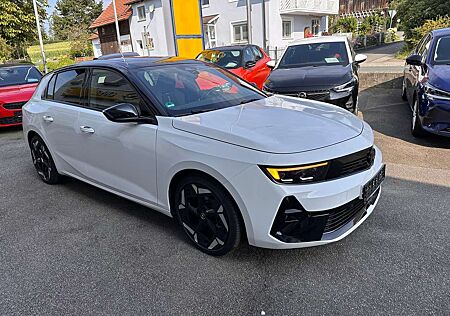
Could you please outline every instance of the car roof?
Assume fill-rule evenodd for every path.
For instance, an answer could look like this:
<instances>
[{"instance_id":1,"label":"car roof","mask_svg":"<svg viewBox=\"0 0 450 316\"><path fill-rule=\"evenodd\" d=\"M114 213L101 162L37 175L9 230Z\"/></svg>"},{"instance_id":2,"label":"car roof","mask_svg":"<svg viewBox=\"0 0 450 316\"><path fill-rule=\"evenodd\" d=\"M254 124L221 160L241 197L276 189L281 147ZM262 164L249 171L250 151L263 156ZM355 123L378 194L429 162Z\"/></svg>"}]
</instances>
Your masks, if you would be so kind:
<instances>
[{"instance_id":1,"label":"car roof","mask_svg":"<svg viewBox=\"0 0 450 316\"><path fill-rule=\"evenodd\" d=\"M35 65L31 63L7 63L3 64L0 64L0 68L12 67L16 67L23 66L23 67L27 66L31 66L35 67Z\"/></svg>"},{"instance_id":2,"label":"car roof","mask_svg":"<svg viewBox=\"0 0 450 316\"><path fill-rule=\"evenodd\" d=\"M432 35L438 37L443 36L450 35L450 28L441 28L443 29L439 29L431 31Z\"/></svg>"},{"instance_id":3,"label":"car roof","mask_svg":"<svg viewBox=\"0 0 450 316\"><path fill-rule=\"evenodd\" d=\"M178 57L142 57L138 56L128 57L122 57L100 60L85 61L69 66L58 69L57 71L64 69L68 69L76 67L93 67L98 66L120 68L138 68L156 66L166 64L184 64L188 63L195 64L205 64L202 62L197 60Z\"/></svg>"},{"instance_id":4,"label":"car roof","mask_svg":"<svg viewBox=\"0 0 450 316\"><path fill-rule=\"evenodd\" d=\"M203 50L206 51L212 51L233 50L241 50L249 46L249 45L253 46L257 46L256 45L250 44L236 44L238 45L233 45L225 46L215 47Z\"/></svg>"},{"instance_id":5,"label":"car roof","mask_svg":"<svg viewBox=\"0 0 450 316\"><path fill-rule=\"evenodd\" d=\"M289 43L289 46L294 45L304 44L317 43L341 42L346 42L347 40L347 36L345 35L335 35L333 36L323 36L307 38L300 39L293 41Z\"/></svg>"}]
</instances>

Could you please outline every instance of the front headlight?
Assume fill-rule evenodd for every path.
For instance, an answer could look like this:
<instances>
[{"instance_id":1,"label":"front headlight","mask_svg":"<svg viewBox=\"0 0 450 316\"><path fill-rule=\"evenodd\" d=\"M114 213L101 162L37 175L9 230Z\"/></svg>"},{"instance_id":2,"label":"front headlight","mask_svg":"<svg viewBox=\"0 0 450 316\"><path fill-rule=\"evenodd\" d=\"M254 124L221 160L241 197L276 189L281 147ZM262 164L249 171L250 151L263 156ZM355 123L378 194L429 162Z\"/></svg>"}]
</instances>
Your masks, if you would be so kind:
<instances>
[{"instance_id":1,"label":"front headlight","mask_svg":"<svg viewBox=\"0 0 450 316\"><path fill-rule=\"evenodd\" d=\"M425 85L425 95L430 99L450 100L450 92L444 91L435 87L429 83L427 82Z\"/></svg>"},{"instance_id":2,"label":"front headlight","mask_svg":"<svg viewBox=\"0 0 450 316\"><path fill-rule=\"evenodd\" d=\"M334 91L340 93L344 92L348 92L352 91L355 85L355 79L351 78L353 79L341 85L333 88Z\"/></svg>"},{"instance_id":3,"label":"front headlight","mask_svg":"<svg viewBox=\"0 0 450 316\"><path fill-rule=\"evenodd\" d=\"M289 167L277 167L267 166L261 167L268 177L272 180L277 183L288 184L302 184L316 182L325 180L329 166L329 162L322 162L320 163Z\"/></svg>"}]
</instances>

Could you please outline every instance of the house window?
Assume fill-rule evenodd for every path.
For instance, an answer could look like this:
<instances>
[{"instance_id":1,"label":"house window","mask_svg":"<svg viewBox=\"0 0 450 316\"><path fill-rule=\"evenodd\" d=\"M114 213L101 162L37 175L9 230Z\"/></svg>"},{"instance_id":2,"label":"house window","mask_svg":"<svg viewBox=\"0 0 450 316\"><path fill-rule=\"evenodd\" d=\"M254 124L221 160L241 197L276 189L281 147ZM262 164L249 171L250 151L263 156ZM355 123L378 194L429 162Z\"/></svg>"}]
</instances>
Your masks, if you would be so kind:
<instances>
[{"instance_id":1,"label":"house window","mask_svg":"<svg viewBox=\"0 0 450 316\"><path fill-rule=\"evenodd\" d=\"M145 6L139 6L138 8L137 6L138 20L138 21L142 21L146 20L146 17Z\"/></svg>"},{"instance_id":2,"label":"house window","mask_svg":"<svg viewBox=\"0 0 450 316\"><path fill-rule=\"evenodd\" d=\"M209 0L201 0L202 7L203 6L209 6L210 2Z\"/></svg>"},{"instance_id":3,"label":"house window","mask_svg":"<svg viewBox=\"0 0 450 316\"><path fill-rule=\"evenodd\" d=\"M233 42L236 43L241 43L248 42L248 29L247 22L240 22L242 23L237 23L232 25L233 31Z\"/></svg>"},{"instance_id":4,"label":"house window","mask_svg":"<svg viewBox=\"0 0 450 316\"><path fill-rule=\"evenodd\" d=\"M283 20L282 23L282 37L286 39L292 38L292 21L288 20Z\"/></svg>"},{"instance_id":5,"label":"house window","mask_svg":"<svg viewBox=\"0 0 450 316\"><path fill-rule=\"evenodd\" d=\"M203 27L205 38L205 40L207 48L213 48L217 46L216 33L216 28L215 24L204 24Z\"/></svg>"},{"instance_id":6,"label":"house window","mask_svg":"<svg viewBox=\"0 0 450 316\"><path fill-rule=\"evenodd\" d=\"M320 20L318 19L313 19L312 22L312 26L311 31L313 35L318 35L320 31Z\"/></svg>"}]
</instances>

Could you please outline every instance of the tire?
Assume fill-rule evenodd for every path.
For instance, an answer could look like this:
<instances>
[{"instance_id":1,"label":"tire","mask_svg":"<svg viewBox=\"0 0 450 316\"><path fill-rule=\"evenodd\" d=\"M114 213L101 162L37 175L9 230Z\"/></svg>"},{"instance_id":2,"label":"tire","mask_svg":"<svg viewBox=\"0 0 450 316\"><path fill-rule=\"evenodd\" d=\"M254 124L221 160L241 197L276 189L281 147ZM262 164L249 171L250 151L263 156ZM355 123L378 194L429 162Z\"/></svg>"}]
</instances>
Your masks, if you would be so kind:
<instances>
[{"instance_id":1,"label":"tire","mask_svg":"<svg viewBox=\"0 0 450 316\"><path fill-rule=\"evenodd\" d=\"M419 102L417 95L414 99L413 110L412 122L411 126L411 132L414 137L419 138L424 136L425 135L425 131L424 131L420 121L419 114L419 108L418 110Z\"/></svg>"},{"instance_id":2,"label":"tire","mask_svg":"<svg viewBox=\"0 0 450 316\"><path fill-rule=\"evenodd\" d=\"M350 108L349 111L357 116L359 111L359 96L355 96L357 97L353 99L353 102L351 110Z\"/></svg>"},{"instance_id":3,"label":"tire","mask_svg":"<svg viewBox=\"0 0 450 316\"><path fill-rule=\"evenodd\" d=\"M402 91L401 96L402 100L407 101L407 93L406 88L405 79L403 79L402 87Z\"/></svg>"},{"instance_id":4,"label":"tire","mask_svg":"<svg viewBox=\"0 0 450 316\"><path fill-rule=\"evenodd\" d=\"M228 192L219 184L214 181L202 176L195 175L183 178L177 185L172 195L172 212L188 238L195 246L203 252L209 255L218 256L224 255L235 249L239 245L242 234L242 225L237 208Z\"/></svg>"},{"instance_id":5,"label":"tire","mask_svg":"<svg viewBox=\"0 0 450 316\"><path fill-rule=\"evenodd\" d=\"M55 165L52 157L47 147L41 137L36 135L32 137L30 143L30 147L32 159L37 172L42 181L48 184L58 184L61 180L61 176L58 172Z\"/></svg>"}]
</instances>

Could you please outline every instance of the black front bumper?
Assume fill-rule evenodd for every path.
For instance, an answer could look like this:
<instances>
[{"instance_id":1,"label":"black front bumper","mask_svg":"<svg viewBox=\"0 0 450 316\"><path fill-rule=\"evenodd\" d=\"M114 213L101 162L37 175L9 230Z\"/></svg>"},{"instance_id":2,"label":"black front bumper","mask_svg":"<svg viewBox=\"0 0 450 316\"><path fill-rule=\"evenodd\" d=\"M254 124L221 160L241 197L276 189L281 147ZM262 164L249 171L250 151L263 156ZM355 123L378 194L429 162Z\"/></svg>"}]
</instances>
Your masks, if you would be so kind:
<instances>
[{"instance_id":1,"label":"black front bumper","mask_svg":"<svg viewBox=\"0 0 450 316\"><path fill-rule=\"evenodd\" d=\"M359 197L339 207L324 211L318 212L310 212L306 211L296 198L292 196L285 197L282 202L278 211L270 232L272 236L283 242L289 243L308 242L335 239L350 229L367 215L367 209L374 204L380 193L379 187L372 196L364 204L364 200Z\"/></svg>"}]
</instances>

